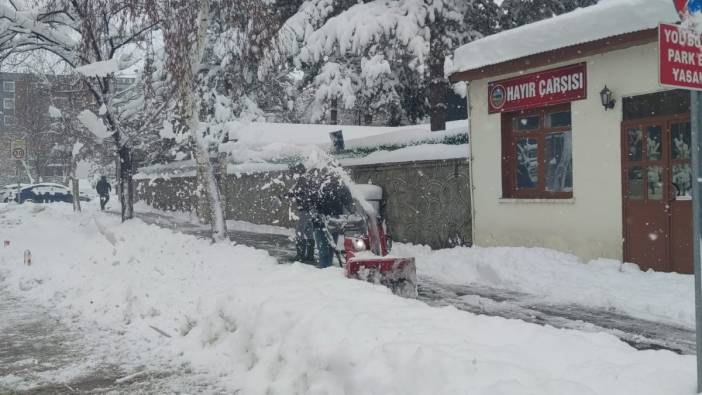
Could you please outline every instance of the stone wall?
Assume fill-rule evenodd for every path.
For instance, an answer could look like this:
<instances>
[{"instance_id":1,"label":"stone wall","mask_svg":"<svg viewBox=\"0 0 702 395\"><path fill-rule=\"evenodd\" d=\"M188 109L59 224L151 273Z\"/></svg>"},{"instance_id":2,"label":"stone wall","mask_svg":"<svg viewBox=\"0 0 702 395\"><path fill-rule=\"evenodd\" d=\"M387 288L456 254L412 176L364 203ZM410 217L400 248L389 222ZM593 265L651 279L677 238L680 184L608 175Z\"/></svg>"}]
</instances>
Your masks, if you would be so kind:
<instances>
[{"instance_id":1,"label":"stone wall","mask_svg":"<svg viewBox=\"0 0 702 395\"><path fill-rule=\"evenodd\" d=\"M356 166L347 168L357 183L373 183L383 188L386 203L385 210L390 233L395 241L430 245L433 249L472 244L469 181L469 162L464 159ZM222 186L227 218L262 224L294 227L294 219L290 217L291 209L285 194L294 181L287 172L275 172L244 174L228 174ZM168 179L137 180L137 198L158 209L164 210L187 211L196 210L197 206L193 192L196 186L194 177L176 177Z\"/></svg>"},{"instance_id":2,"label":"stone wall","mask_svg":"<svg viewBox=\"0 0 702 395\"><path fill-rule=\"evenodd\" d=\"M383 188L386 203L385 212L388 219L389 230L394 240L428 245L434 248L444 248L459 245L472 245L471 228L469 172L469 164L466 159L460 160L432 161L360 166L350 168L354 180L359 183L372 183Z\"/></svg>"}]
</instances>

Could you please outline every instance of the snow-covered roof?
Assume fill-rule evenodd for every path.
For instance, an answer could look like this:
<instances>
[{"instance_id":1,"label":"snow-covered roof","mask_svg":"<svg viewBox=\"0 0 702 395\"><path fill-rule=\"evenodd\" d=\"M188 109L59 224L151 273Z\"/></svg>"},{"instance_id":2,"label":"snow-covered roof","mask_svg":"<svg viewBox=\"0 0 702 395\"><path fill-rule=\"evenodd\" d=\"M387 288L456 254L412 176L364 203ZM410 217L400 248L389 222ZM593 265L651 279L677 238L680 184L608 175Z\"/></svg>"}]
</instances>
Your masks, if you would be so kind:
<instances>
[{"instance_id":1,"label":"snow-covered roof","mask_svg":"<svg viewBox=\"0 0 702 395\"><path fill-rule=\"evenodd\" d=\"M467 71L561 48L594 41L614 36L655 28L660 22L671 23L677 22L679 18L672 1L668 0L601 0L597 5L577 9L571 12L509 30L474 41L456 49L454 59L453 72Z\"/></svg>"}]
</instances>

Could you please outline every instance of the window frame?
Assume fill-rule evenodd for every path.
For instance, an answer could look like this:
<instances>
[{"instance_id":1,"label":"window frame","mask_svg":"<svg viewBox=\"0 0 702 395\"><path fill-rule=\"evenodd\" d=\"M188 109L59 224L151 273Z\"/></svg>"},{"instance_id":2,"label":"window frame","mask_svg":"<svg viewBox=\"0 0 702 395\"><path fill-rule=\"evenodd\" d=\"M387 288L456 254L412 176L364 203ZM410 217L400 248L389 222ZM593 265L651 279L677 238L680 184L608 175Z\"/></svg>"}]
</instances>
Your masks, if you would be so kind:
<instances>
[{"instance_id":1,"label":"window frame","mask_svg":"<svg viewBox=\"0 0 702 395\"><path fill-rule=\"evenodd\" d=\"M13 98L3 98L3 109L6 110L13 110L14 112L15 106L15 99ZM11 101L12 103L12 107L8 107L7 104L7 103Z\"/></svg>"},{"instance_id":2,"label":"window frame","mask_svg":"<svg viewBox=\"0 0 702 395\"><path fill-rule=\"evenodd\" d=\"M546 189L546 138L549 134L558 133L570 133L571 149L572 153L572 113L570 103L533 109L502 113L502 184L503 198L530 199L571 199L573 195L573 190L566 192L551 192ZM517 188L517 158L516 149L518 142L523 139L535 139L537 143L538 180L535 188ZM571 125L558 127L545 127L548 114L559 112L571 112ZM539 126L535 129L517 131L515 125L516 119L535 115L539 115ZM573 177L573 168L571 159L571 180Z\"/></svg>"},{"instance_id":3,"label":"window frame","mask_svg":"<svg viewBox=\"0 0 702 395\"><path fill-rule=\"evenodd\" d=\"M10 93L14 93L16 90L16 86L15 81L3 81L3 92ZM6 89L6 86L10 86L12 87L11 91L10 89Z\"/></svg>"}]
</instances>

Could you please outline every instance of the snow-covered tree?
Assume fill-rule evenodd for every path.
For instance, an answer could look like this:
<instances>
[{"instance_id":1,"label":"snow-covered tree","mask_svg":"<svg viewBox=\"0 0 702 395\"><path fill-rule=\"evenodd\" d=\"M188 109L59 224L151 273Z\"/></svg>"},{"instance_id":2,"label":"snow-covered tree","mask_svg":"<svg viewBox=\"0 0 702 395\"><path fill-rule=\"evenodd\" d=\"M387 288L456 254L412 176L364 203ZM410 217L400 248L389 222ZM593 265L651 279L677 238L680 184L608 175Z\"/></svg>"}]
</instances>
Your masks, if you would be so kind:
<instances>
[{"instance_id":1,"label":"snow-covered tree","mask_svg":"<svg viewBox=\"0 0 702 395\"><path fill-rule=\"evenodd\" d=\"M567 12L569 12L577 8L596 4L598 0L504 0L501 6L504 12L501 18L501 27L504 29L509 29L548 18Z\"/></svg>"},{"instance_id":2,"label":"snow-covered tree","mask_svg":"<svg viewBox=\"0 0 702 395\"><path fill-rule=\"evenodd\" d=\"M276 49L263 63L264 67L284 61L286 57L292 58L296 65L314 70L313 64L325 64L330 61L340 64L346 63L345 70L359 70L356 80L376 80L379 75L384 83L367 85L362 91L366 97L386 98L394 92L398 95L405 118L415 122L427 113L431 113L433 130L445 129L446 95L447 81L444 71L444 60L458 46L492 30L497 26L498 9L493 0L379 0L359 2L351 1L307 0L301 5L296 14L289 18L279 32ZM391 72L373 76L378 67L362 67L363 59L377 65L389 65ZM358 61L353 67L347 62L354 58ZM323 84L320 89L329 90ZM393 98L389 104L396 105ZM424 99L428 93L429 101Z\"/></svg>"},{"instance_id":3,"label":"snow-covered tree","mask_svg":"<svg viewBox=\"0 0 702 395\"><path fill-rule=\"evenodd\" d=\"M212 160L219 157L219 144L227 139L227 124L234 121L262 119L263 113L257 104L264 101L269 108L289 109L289 102L294 92L284 88L290 84L289 71L281 68L270 69L269 78L258 78L258 66L265 49L272 43L276 27L286 11L286 7L277 7L269 0L241 0L234 6L227 0L167 1L147 1L147 12L152 21L160 21L159 32L163 37L162 51L154 48L154 55L163 59L163 67L154 67L153 74L162 73L168 83L154 90L172 93L172 112L166 121L176 140L192 149L197 165L201 207L200 211L212 227L213 239L217 241L226 239L224 210Z\"/></svg>"},{"instance_id":4,"label":"snow-covered tree","mask_svg":"<svg viewBox=\"0 0 702 395\"><path fill-rule=\"evenodd\" d=\"M207 70L206 52L214 50L209 32L217 27L213 20L213 13L220 11L217 7L211 8L210 0L199 0L195 2L180 1L164 2L151 2L149 12L154 20L161 20L166 60L166 69L173 85L173 91L177 97L176 108L178 121L191 137L195 154L201 201L205 202L209 222L212 227L212 238L216 241L226 240L226 225L223 207L213 165L210 159L210 147L205 137L207 126L207 116L202 114L208 100L221 104L227 98L220 98L215 90L210 90L205 77Z\"/></svg>"},{"instance_id":5,"label":"snow-covered tree","mask_svg":"<svg viewBox=\"0 0 702 395\"><path fill-rule=\"evenodd\" d=\"M0 20L4 26L0 31L0 60L13 54L44 50L55 55L81 76L83 82L92 96L96 106L102 110L93 124L96 133L104 133L111 137L119 157L119 190L123 220L133 217L133 173L129 131L124 129L119 118L115 114L114 100L115 94L115 73L128 67L135 61L130 55L130 47L155 26L158 22L145 19L144 0L13 0L0 3Z\"/></svg>"}]
</instances>

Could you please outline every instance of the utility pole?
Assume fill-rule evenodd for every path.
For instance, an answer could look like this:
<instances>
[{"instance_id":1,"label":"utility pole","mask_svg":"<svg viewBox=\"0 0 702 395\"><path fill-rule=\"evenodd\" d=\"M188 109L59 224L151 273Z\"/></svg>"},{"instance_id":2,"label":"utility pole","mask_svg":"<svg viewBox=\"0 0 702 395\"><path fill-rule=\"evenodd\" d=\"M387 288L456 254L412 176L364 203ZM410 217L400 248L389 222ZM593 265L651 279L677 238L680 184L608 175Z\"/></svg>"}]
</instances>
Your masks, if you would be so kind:
<instances>
[{"instance_id":1,"label":"utility pole","mask_svg":"<svg viewBox=\"0 0 702 395\"><path fill-rule=\"evenodd\" d=\"M702 392L702 306L701 302L702 294L702 267L700 245L702 238L702 163L700 156L702 152L702 140L699 133L702 132L702 115L700 106L702 103L702 92L694 90L690 90L691 100L691 133L692 155L692 167L693 217L693 261L694 271L695 293L696 335L697 377L697 384L698 392Z\"/></svg>"}]
</instances>

